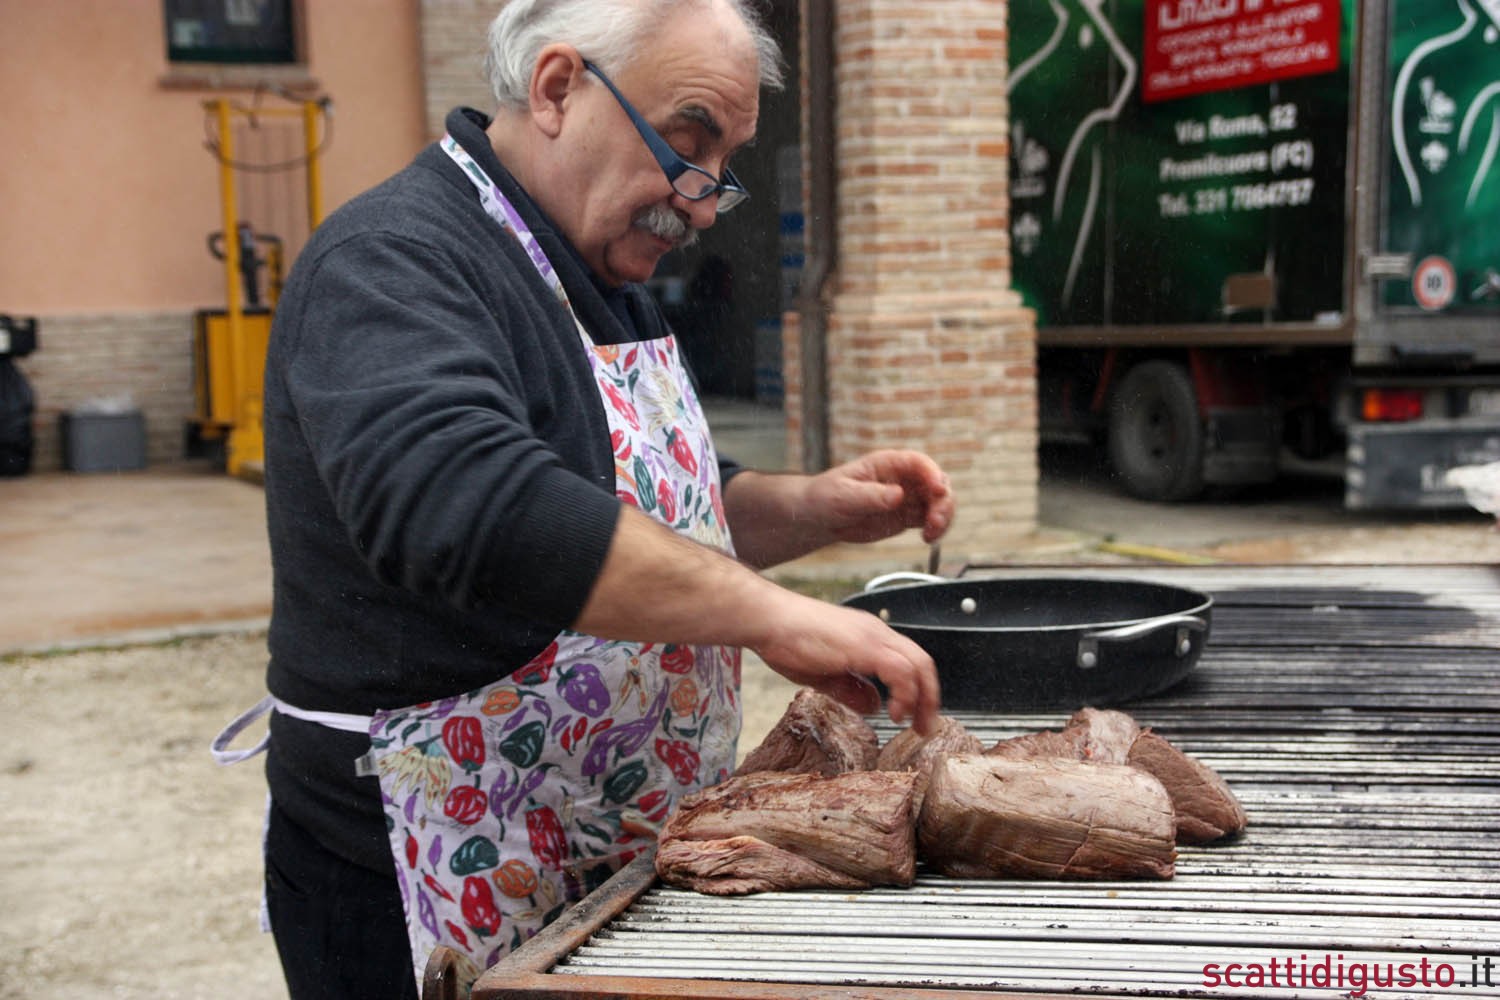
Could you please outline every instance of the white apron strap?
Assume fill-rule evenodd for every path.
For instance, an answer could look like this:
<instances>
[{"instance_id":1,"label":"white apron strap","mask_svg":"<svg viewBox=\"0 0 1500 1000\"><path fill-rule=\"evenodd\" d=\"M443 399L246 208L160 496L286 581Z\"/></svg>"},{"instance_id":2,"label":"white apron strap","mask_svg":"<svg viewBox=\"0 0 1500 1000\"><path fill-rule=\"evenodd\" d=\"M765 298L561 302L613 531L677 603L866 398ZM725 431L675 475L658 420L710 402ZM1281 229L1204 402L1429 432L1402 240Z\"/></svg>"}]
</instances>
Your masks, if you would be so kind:
<instances>
[{"instance_id":1,"label":"white apron strap","mask_svg":"<svg viewBox=\"0 0 1500 1000\"><path fill-rule=\"evenodd\" d=\"M269 730L253 747L233 751L228 747L240 733L256 720L273 710L289 716L338 730L368 734L371 720L369 716L343 713L303 710L268 694L262 700L229 723L211 742L210 753L219 765L230 765L252 758L265 750L269 743Z\"/></svg>"}]
</instances>

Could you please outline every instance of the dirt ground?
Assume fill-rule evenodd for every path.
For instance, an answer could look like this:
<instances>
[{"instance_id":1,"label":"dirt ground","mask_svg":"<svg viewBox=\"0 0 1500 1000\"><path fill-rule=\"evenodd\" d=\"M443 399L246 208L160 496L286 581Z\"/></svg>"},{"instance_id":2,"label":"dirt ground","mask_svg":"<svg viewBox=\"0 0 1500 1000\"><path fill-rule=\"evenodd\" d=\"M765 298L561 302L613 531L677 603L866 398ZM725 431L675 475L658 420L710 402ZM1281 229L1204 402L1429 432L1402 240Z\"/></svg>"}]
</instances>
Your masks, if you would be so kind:
<instances>
[{"instance_id":1,"label":"dirt ground","mask_svg":"<svg viewBox=\"0 0 1500 1000\"><path fill-rule=\"evenodd\" d=\"M206 749L218 727L261 697L265 659L264 632L251 630L118 648L0 658L0 685L8 718L0 761L0 914L0 1000L49 1000L60 996L163 1000L229 995L239 1000L283 1000L286 995L271 939L256 928L261 866L258 847L265 788L259 760L229 768L215 766ZM1198 555L1239 562L1500 562L1500 535L1488 523L1462 522L1315 533L1218 545ZM746 728L741 753L756 745L790 700L793 688L749 656L745 671ZM1064 539L1035 555L1060 561L1127 561L1137 555L1104 549L1081 550Z\"/></svg>"}]
</instances>

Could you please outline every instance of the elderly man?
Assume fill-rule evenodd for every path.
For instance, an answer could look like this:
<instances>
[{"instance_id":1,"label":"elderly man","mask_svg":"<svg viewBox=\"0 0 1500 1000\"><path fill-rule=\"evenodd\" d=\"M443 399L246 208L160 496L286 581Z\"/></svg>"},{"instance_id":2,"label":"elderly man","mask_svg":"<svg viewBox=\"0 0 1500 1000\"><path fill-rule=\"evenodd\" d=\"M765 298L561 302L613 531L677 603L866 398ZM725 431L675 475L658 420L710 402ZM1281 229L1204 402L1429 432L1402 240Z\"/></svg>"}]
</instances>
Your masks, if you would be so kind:
<instances>
[{"instance_id":1,"label":"elderly man","mask_svg":"<svg viewBox=\"0 0 1500 1000\"><path fill-rule=\"evenodd\" d=\"M917 527L930 542L946 531L955 507L941 470L913 451L881 451L814 476L759 474L718 458L673 337L641 283L662 258L747 195L728 164L755 133L760 87L780 85L776 45L740 0L511 0L491 25L489 68L498 108L492 120L465 108L448 116L447 135L396 176L331 215L302 253L279 306L265 376L266 486L275 589L270 637L267 874L268 914L293 997L410 996L434 946L453 947L476 976L646 846L678 798L732 771L739 724L739 648L751 648L778 672L867 712L880 708L869 674L885 684L891 717L931 726L940 700L932 660L873 616L809 599L774 585L755 571L834 541L872 541Z\"/></svg>"}]
</instances>

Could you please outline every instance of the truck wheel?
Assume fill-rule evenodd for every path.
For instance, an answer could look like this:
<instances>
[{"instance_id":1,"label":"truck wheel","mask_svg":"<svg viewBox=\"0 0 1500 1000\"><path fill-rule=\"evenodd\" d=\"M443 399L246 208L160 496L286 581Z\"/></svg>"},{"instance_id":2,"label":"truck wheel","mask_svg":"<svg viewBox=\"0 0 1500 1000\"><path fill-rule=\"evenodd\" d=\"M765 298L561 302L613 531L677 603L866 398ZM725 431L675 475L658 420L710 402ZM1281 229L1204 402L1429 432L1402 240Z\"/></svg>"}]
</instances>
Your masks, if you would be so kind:
<instances>
[{"instance_id":1,"label":"truck wheel","mask_svg":"<svg viewBox=\"0 0 1500 1000\"><path fill-rule=\"evenodd\" d=\"M1155 359L1134 366L1119 383L1111 398L1108 431L1108 446L1111 463L1124 488L1135 497L1155 501L1178 501L1196 498L1203 490L1204 427L1199 415L1196 395L1190 376L1181 364Z\"/></svg>"}]
</instances>

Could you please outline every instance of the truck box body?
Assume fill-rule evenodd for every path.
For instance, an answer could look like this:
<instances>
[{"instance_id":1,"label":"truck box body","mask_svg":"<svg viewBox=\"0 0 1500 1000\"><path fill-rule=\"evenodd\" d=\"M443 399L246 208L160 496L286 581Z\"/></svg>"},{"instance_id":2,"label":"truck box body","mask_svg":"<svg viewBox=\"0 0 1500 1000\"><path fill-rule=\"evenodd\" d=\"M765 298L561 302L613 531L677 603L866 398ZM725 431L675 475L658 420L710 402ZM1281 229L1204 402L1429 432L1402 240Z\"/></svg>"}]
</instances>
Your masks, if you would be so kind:
<instances>
[{"instance_id":1,"label":"truck box body","mask_svg":"<svg viewBox=\"0 0 1500 1000\"><path fill-rule=\"evenodd\" d=\"M1043 431L1108 427L1112 460L1131 491L1158 499L1186 499L1204 484L1264 481L1274 476L1286 447L1305 457L1342 456L1349 507L1458 507L1464 497L1442 481L1447 468L1500 460L1500 0L1041 0L1010 6L1011 216L1014 283L1038 316Z\"/></svg>"}]
</instances>

